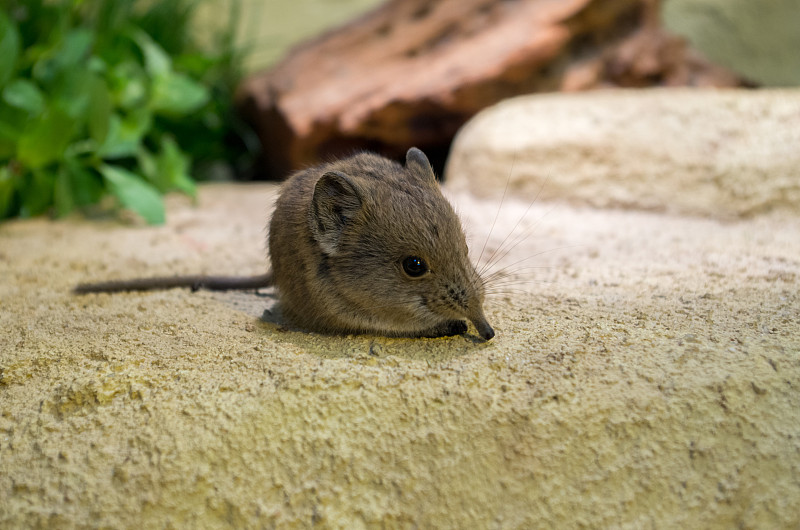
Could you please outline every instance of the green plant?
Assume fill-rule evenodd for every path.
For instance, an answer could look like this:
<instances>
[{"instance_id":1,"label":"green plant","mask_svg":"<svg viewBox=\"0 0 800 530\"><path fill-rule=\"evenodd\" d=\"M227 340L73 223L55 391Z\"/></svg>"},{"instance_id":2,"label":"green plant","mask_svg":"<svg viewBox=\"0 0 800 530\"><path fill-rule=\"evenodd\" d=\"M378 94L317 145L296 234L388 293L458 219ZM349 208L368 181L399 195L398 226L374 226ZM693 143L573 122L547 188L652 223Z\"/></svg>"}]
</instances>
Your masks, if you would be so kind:
<instances>
[{"instance_id":1,"label":"green plant","mask_svg":"<svg viewBox=\"0 0 800 530\"><path fill-rule=\"evenodd\" d=\"M190 34L190 20L196 1L182 0L143 3L132 0L5 0L0 9L0 218L37 215L50 211L61 217L77 208L85 209L110 194L120 206L135 211L149 223L162 223L165 215L161 194L175 190L194 196L195 185L189 173L200 173L216 161L238 164L248 156L242 138L247 132L232 113L232 94L240 73L241 56L234 49L232 39L234 19L213 53L200 49Z\"/></svg>"}]
</instances>

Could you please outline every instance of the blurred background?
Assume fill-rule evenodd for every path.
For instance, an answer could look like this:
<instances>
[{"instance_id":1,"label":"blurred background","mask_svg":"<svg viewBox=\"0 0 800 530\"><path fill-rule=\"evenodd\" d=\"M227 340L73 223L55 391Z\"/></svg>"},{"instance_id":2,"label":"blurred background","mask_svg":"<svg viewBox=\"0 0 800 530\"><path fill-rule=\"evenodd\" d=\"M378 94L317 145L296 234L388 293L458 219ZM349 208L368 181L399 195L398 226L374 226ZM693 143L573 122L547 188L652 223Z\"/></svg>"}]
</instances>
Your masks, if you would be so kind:
<instances>
[{"instance_id":1,"label":"blurred background","mask_svg":"<svg viewBox=\"0 0 800 530\"><path fill-rule=\"evenodd\" d=\"M163 194L176 190L194 197L197 181L239 179L281 179L295 169L367 148L398 158L413 144L426 151L440 174L455 133L476 112L505 98L526 93L663 86L756 88L800 85L800 0L749 1L745 0L519 0L393 0L164 0L0 0L0 219L48 214L59 218L74 212L101 217L131 209L150 224L164 222Z\"/></svg>"},{"instance_id":2,"label":"blurred background","mask_svg":"<svg viewBox=\"0 0 800 530\"><path fill-rule=\"evenodd\" d=\"M660 5L664 24L668 30L687 38L690 43L712 60L745 75L754 82L768 86L800 86L800 3L796 0L770 0L762 2L743 0L665 0ZM244 46L251 45L246 62L247 69L251 72L271 66L281 58L291 46L361 15L385 2L379 0L239 0L243 16L237 28L237 42ZM221 28L219 13L236 0L211 0L201 4L198 9L198 30L202 33L204 27Z\"/></svg>"},{"instance_id":3,"label":"blurred background","mask_svg":"<svg viewBox=\"0 0 800 530\"><path fill-rule=\"evenodd\" d=\"M356 18L381 4L383 0L210 0L199 3L197 10L196 27L200 38L210 44L204 37L224 29L228 21L219 14L229 12L230 7L237 5L241 16L236 26L236 42L246 52L245 70L252 73L272 66L284 56L292 46Z\"/></svg>"}]
</instances>

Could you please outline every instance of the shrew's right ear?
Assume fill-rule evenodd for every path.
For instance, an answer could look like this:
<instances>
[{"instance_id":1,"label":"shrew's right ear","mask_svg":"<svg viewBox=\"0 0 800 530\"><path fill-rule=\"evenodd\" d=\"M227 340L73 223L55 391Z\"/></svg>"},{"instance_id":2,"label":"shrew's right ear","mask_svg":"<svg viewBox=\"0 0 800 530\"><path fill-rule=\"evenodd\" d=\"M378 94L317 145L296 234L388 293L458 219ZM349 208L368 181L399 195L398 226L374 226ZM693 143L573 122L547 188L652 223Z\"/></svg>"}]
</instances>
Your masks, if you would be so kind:
<instances>
[{"instance_id":1,"label":"shrew's right ear","mask_svg":"<svg viewBox=\"0 0 800 530\"><path fill-rule=\"evenodd\" d=\"M359 212L362 207L362 200L355 186L345 174L337 171L332 171L324 174L317 182L315 186L311 206L310 228L314 238L318 243L325 254L332 255L337 254L339 241L343 229Z\"/></svg>"},{"instance_id":2,"label":"shrew's right ear","mask_svg":"<svg viewBox=\"0 0 800 530\"><path fill-rule=\"evenodd\" d=\"M414 146L407 151L406 158L406 168L412 171L414 175L418 177L422 182L430 184L436 184L436 178L427 156L419 149Z\"/></svg>"}]
</instances>

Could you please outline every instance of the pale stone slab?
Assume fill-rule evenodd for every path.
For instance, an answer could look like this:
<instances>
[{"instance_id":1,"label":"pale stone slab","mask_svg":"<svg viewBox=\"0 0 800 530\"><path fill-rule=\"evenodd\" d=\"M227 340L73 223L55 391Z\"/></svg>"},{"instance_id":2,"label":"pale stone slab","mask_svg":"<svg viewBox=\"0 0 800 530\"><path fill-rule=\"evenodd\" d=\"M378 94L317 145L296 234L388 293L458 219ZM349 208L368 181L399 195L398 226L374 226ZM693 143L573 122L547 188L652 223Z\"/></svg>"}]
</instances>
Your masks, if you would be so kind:
<instances>
[{"instance_id":1,"label":"pale stone slab","mask_svg":"<svg viewBox=\"0 0 800 530\"><path fill-rule=\"evenodd\" d=\"M746 216L777 209L800 212L800 90L718 90L654 89L526 96L507 100L480 113L461 130L453 145L446 172L448 186L485 197L499 197L508 183L511 194L523 198L557 199L599 207L617 207L719 217Z\"/></svg>"}]
</instances>

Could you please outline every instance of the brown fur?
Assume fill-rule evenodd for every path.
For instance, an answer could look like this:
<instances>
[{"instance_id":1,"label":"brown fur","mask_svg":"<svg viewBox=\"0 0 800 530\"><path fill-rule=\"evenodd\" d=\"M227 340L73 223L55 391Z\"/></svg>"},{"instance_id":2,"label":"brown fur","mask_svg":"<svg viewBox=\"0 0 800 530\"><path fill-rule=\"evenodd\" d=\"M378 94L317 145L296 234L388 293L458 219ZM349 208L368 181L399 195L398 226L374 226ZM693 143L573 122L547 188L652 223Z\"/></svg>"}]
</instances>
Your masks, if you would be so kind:
<instances>
[{"instance_id":1,"label":"brown fur","mask_svg":"<svg viewBox=\"0 0 800 530\"><path fill-rule=\"evenodd\" d=\"M305 328L337 333L374 332L390 335L420 336L437 335L463 330L462 318L470 319L484 338L494 335L482 312L484 291L482 282L468 258L468 250L461 225L451 206L442 195L429 164L422 151L411 149L405 167L377 155L365 153L297 173L286 182L271 221L269 243L274 275L284 313L290 320ZM402 271L402 261L409 256L420 256L428 265L431 272L419 278L410 278ZM320 226L319 220L331 212L330 226Z\"/></svg>"}]
</instances>

